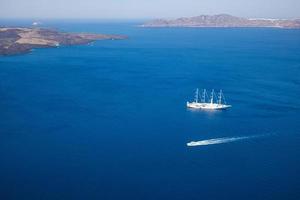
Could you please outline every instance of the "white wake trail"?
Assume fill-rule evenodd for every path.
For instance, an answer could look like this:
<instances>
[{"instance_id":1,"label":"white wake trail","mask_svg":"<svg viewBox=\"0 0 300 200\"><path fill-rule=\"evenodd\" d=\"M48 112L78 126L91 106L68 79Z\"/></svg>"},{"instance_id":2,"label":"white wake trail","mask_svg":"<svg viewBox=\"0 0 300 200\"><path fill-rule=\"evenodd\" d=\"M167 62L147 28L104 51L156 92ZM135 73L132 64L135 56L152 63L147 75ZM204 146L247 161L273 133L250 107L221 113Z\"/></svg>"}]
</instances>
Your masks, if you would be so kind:
<instances>
[{"instance_id":1,"label":"white wake trail","mask_svg":"<svg viewBox=\"0 0 300 200\"><path fill-rule=\"evenodd\" d=\"M249 136L233 137L229 137L217 138L205 140L197 141L192 141L188 143L187 142L187 146L191 146L189 147L196 146L201 146L212 145L225 143L236 142L234 141L244 140L252 138L260 137L263 135L255 135L253 136Z\"/></svg>"}]
</instances>

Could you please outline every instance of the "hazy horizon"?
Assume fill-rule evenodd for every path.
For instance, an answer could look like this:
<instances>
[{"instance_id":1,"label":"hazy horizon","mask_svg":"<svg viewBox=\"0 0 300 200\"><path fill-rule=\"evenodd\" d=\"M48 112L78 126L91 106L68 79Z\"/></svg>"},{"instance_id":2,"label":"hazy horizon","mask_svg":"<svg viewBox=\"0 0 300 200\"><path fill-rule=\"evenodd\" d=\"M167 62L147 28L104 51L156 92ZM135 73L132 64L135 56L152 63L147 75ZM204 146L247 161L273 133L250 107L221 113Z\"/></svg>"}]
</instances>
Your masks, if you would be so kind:
<instances>
[{"instance_id":1,"label":"hazy horizon","mask_svg":"<svg viewBox=\"0 0 300 200\"><path fill-rule=\"evenodd\" d=\"M154 0L150 2L145 0L119 0L112 2L113 1L93 0L79 1L65 0L61 1L57 0L27 0L26 2L21 0L1 0L0 5L1 9L0 16L2 18L19 18L42 19L137 19L160 18L166 18L189 17L205 14L209 15L220 14L224 13L236 16L250 18L280 18L285 19L300 18L299 9L300 11L300 1L296 0L266 0L262 2L259 0L204 0L200 2L196 0L187 0L183 1L173 0L162 0L164 1Z\"/></svg>"}]
</instances>

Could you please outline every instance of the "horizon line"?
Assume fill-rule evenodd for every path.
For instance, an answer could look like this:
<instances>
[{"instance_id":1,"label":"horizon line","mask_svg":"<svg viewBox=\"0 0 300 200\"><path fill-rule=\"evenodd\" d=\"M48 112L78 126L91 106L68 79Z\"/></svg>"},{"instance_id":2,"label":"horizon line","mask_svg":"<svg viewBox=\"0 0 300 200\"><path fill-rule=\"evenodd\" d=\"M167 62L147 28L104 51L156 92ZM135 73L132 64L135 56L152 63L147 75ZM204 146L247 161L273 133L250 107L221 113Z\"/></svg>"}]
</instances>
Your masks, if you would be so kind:
<instances>
[{"instance_id":1,"label":"horizon line","mask_svg":"<svg viewBox=\"0 0 300 200\"><path fill-rule=\"evenodd\" d=\"M264 19L273 20L271 19L284 20L296 20L300 19L300 17L281 18L263 17L243 17L226 13L221 13L217 14L202 14L190 16L170 17L80 17L82 18L74 17L2 17L1 16L0 21L7 20L30 20L34 21L51 20L101 20L120 21L135 21L150 20L163 19L167 20L183 18L189 18L206 15L207 16L227 15L229 15L234 17L238 17L248 19L258 19L256 20Z\"/></svg>"},{"instance_id":2,"label":"horizon line","mask_svg":"<svg viewBox=\"0 0 300 200\"><path fill-rule=\"evenodd\" d=\"M291 20L300 19L300 15L299 17L284 17L286 18L278 17L255 17L257 16L246 17L235 15L227 13L217 13L215 14L200 14L188 16L187 15L183 16L165 17L161 16L135 17L79 17L81 18L75 17L36 17L32 16L24 17L20 16L16 17L0 17L0 20L11 19L15 19L34 20L83 20L131 20L140 20L167 19L189 18L194 17L206 15L204 16L207 16L228 15L236 17L244 18L249 19L272 19Z\"/></svg>"}]
</instances>

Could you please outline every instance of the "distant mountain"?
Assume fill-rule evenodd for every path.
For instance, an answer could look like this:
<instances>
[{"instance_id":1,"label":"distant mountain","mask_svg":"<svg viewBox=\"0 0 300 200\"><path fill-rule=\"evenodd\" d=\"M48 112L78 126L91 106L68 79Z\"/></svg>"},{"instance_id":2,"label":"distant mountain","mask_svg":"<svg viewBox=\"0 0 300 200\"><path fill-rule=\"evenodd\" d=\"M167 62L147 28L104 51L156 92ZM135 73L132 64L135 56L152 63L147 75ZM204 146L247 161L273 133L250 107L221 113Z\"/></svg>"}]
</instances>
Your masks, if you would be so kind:
<instances>
[{"instance_id":1,"label":"distant mountain","mask_svg":"<svg viewBox=\"0 0 300 200\"><path fill-rule=\"evenodd\" d=\"M239 17L234 16L226 14L221 14L217 15L202 15L194 17L186 18L180 18L172 20L163 19L159 19L147 22L140 27L200 27L198 28L205 27L261 27L284 28L288 28L286 29L293 28L300 28L300 19L295 20L273 19L250 19Z\"/></svg>"}]
</instances>

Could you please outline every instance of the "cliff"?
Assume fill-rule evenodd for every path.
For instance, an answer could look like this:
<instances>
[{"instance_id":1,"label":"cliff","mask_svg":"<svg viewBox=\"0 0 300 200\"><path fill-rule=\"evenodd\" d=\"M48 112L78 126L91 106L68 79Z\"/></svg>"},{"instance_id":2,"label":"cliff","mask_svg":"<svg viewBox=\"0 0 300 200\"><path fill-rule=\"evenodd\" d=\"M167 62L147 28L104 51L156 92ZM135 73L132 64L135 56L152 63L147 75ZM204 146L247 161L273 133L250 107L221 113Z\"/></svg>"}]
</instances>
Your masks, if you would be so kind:
<instances>
[{"instance_id":1,"label":"cliff","mask_svg":"<svg viewBox=\"0 0 300 200\"><path fill-rule=\"evenodd\" d=\"M71 45L86 44L96 40L104 40L125 39L127 36L113 35L96 34L76 33L68 33L56 31L56 30L40 28L10 28L4 27L0 29L0 55L10 55L24 53L30 52L29 51L34 48L43 48L56 47L62 45Z\"/></svg>"}]
</instances>

